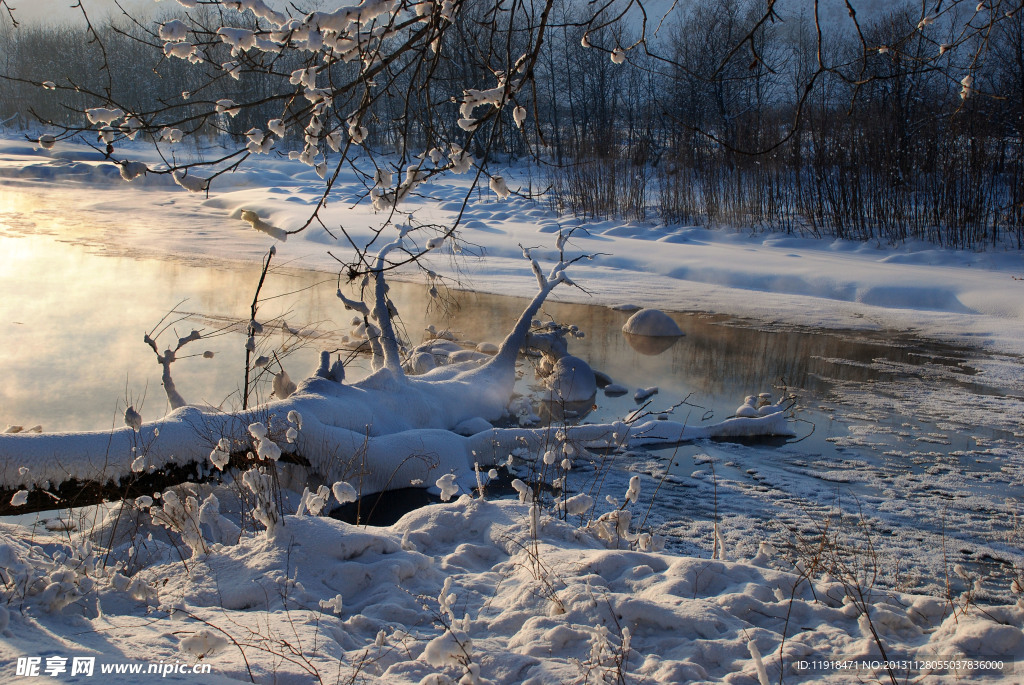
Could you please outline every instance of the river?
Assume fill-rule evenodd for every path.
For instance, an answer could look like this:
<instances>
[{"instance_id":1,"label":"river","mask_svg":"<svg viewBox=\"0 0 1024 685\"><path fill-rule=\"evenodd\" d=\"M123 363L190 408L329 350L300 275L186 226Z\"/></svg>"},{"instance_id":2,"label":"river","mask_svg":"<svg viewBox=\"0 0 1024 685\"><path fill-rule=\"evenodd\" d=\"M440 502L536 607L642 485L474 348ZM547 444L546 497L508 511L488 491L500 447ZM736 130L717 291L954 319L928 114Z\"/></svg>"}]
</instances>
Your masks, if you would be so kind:
<instances>
[{"instance_id":1,"label":"river","mask_svg":"<svg viewBox=\"0 0 1024 685\"><path fill-rule=\"evenodd\" d=\"M730 556L750 557L762 539L791 554L824 535L838 534L863 553L869 544L882 586L938 592L964 583L949 570L954 563L966 564L993 598L1005 596L1008 575L1021 566L1022 531L1016 520L1024 500L1024 402L1017 359L889 332L813 331L698 312L671 313L687 336L659 355L636 351L620 331L630 313L605 307L551 302L546 305L541 318L577 325L586 335L571 342L571 352L631 391L613 398L599 390L587 420L615 420L638 408L631 390L657 386L647 410L663 411L679 403L672 417L692 423L721 420L731 415L746 394L795 393L797 438L766 443L700 442L676 448L602 456L573 474L576 488L601 483L604 493L621 498L629 475L644 474L647 500L655 494L648 518L673 550L708 556L717 518ZM143 334L162 330L160 349L194 329L214 334L185 346L172 368L178 390L191 402L237 407L244 364L245 325L259 274L258 265L127 254L82 238L87 218L63 212L26 224L7 195L0 197L0 325L6 331L0 349L0 425L42 426L45 432L118 427L127 403L152 420L167 411L155 354L143 341ZM275 353L294 380L312 372L320 350L344 348L352 317L336 298L337 276L275 263L261 295L258 319L267 325L261 354ZM423 283L394 283L392 291L407 338L419 343L427 326L451 330L461 340L498 343L526 303L522 299L453 291L432 299ZM348 368L349 379L365 373L365 360L355 357ZM526 368L521 390L528 394L533 374Z\"/></svg>"}]
</instances>

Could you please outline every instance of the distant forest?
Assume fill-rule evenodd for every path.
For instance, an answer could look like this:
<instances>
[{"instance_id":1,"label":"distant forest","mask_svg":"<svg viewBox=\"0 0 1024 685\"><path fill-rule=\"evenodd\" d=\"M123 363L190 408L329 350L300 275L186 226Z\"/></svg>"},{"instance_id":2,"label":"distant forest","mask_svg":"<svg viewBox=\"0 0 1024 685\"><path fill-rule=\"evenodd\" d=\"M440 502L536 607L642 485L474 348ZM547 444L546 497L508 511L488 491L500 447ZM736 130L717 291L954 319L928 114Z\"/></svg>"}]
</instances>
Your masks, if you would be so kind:
<instances>
[{"instance_id":1,"label":"distant forest","mask_svg":"<svg viewBox=\"0 0 1024 685\"><path fill-rule=\"evenodd\" d=\"M788 232L887 243L916 239L952 247L1024 246L1024 17L1020 12L993 25L984 45L960 44L935 61L957 34L954 18L917 30L921 8L897 10L860 26L863 39L848 27L829 26L820 53L814 25L807 17L765 23L753 33L753 44L737 47L765 11L760 0L725 0L674 13L630 51L621 65L584 42L609 48L634 45L637 36L585 31L573 24L572 2L563 2L545 43L535 86L517 96L530 119L521 130L513 122L510 108L489 148L472 152L499 161L532 160L546 168L547 199L559 210L580 215ZM0 121L17 128L38 127L37 119L85 127L84 109L97 101L62 90L55 93L32 84L47 81L102 93L108 73L127 76L111 82L114 95L145 113L173 105L179 111L209 112L218 98L259 104L276 84L248 78L243 58L238 80L205 72L203 66L164 56L153 29L122 20L98 29L101 41L88 42L83 28L0 25L0 71L11 79L0 79ZM493 26L480 19L480 3L469 3L448 35L443 68L433 75L430 91L393 89L402 96L379 98L364 122L371 147L384 153L422 151L442 140L459 140L456 84L494 85L481 47L494 39ZM245 108L237 118L209 117L203 125L211 136L231 136L244 145L246 131L283 115L279 101ZM451 131L418 126L417 108L451 108ZM288 73L305 65L293 56L279 57L280 88L288 88ZM353 104L336 98L337 128ZM389 85L401 84L402 67L396 64ZM214 33L222 20L211 12L207 22ZM296 149L301 147L301 128L294 131Z\"/></svg>"}]
</instances>

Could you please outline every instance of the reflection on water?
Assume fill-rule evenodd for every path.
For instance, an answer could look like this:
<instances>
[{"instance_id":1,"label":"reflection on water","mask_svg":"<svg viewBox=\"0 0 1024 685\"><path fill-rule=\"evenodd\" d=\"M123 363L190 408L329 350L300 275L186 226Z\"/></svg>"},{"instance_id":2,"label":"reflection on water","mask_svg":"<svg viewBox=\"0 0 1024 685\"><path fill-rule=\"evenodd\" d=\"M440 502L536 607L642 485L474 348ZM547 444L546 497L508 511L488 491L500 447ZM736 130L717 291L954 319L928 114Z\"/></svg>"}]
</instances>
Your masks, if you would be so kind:
<instances>
[{"instance_id":1,"label":"reflection on water","mask_svg":"<svg viewBox=\"0 0 1024 685\"><path fill-rule=\"evenodd\" d=\"M184 298L184 308L215 316L241 316L246 307L246 292L254 281L252 268L202 269L175 262L100 256L44 237L4 238L0 239L0 293L0 323L7 332L0 350L0 370L5 380L0 386L0 423L31 425L41 423L47 431L108 428L115 415L117 403L130 395L138 407L141 395L146 394L144 416L151 418L166 411L155 355L143 342L143 335ZM176 381L187 399L219 405L236 387L245 355L238 336L222 336L194 343L183 350L182 355L213 351L214 359L181 359L172 367ZM186 318L157 340L162 345L202 324ZM312 302L306 317L316 319L316 302Z\"/></svg>"},{"instance_id":2,"label":"reflection on water","mask_svg":"<svg viewBox=\"0 0 1024 685\"><path fill-rule=\"evenodd\" d=\"M623 336L632 348L638 352L650 356L656 356L663 353L672 347L683 338L680 336L657 336L639 335L623 332Z\"/></svg>"},{"instance_id":3,"label":"reflection on water","mask_svg":"<svg viewBox=\"0 0 1024 685\"><path fill-rule=\"evenodd\" d=\"M179 359L172 368L178 388L189 401L229 406L236 401L245 358L240 323L246 319L259 268L244 264L200 264L99 254L40 235L0 236L0 324L8 331L0 351L0 423L44 426L46 430L100 429L111 426L126 398L137 405L145 394L144 417L152 418L167 411L155 356L141 339L171 309L189 313L158 341L162 346L198 327L206 333L234 323L233 332L193 343L182 351L197 357ZM818 396L834 381L869 381L880 375L869 363L881 356L900 364L915 364L926 358L912 347L874 340L786 331L761 331L724 318L692 314L673 315L686 335L657 357L639 349L620 332L628 313L584 305L547 303L541 316L578 325L587 335L570 343L572 352L628 388L659 386L665 403L688 395L720 419L730 414L745 395L782 386ZM336 280L328 274L283 270L273 271L263 290L260 321L286 321L292 327L334 334L330 338L299 340L280 332L270 334L268 345L302 342L282 362L293 378L302 378L315 368L319 348L335 349L339 335L348 333L351 316L335 298ZM524 309L526 299L458 292L457 304L441 308L418 283L394 283L391 293L401 313L406 337L419 343L428 324L451 329L458 337L476 342L497 342ZM634 407L631 394L615 399L598 394L601 418L620 417ZM214 352L214 359L203 359L204 351ZM366 372L349 370L349 379Z\"/></svg>"}]
</instances>

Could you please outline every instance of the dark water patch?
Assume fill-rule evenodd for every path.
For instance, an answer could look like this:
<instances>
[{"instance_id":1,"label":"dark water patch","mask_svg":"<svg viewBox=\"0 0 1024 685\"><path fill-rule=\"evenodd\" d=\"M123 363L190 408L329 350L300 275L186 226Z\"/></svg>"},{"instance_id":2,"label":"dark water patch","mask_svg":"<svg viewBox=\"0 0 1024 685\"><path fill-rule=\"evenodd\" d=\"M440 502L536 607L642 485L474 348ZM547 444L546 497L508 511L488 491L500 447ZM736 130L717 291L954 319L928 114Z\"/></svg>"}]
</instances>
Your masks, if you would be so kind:
<instances>
[{"instance_id":1,"label":"dark water patch","mask_svg":"<svg viewBox=\"0 0 1024 685\"><path fill-rule=\"evenodd\" d=\"M394 490L363 496L359 500L336 507L329 512L329 517L355 525L390 526L406 514L424 506L441 502L440 497L432 494L422 488L402 488Z\"/></svg>"}]
</instances>

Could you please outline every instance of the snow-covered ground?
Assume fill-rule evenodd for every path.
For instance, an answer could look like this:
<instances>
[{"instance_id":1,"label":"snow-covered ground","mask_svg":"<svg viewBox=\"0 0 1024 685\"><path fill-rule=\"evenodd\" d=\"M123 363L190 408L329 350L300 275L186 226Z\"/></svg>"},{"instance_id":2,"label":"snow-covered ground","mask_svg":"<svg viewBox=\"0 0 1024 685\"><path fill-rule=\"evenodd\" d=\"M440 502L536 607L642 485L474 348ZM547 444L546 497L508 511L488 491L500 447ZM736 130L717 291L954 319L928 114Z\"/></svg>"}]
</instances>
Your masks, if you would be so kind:
<instances>
[{"instance_id":1,"label":"snow-covered ground","mask_svg":"<svg viewBox=\"0 0 1024 685\"><path fill-rule=\"evenodd\" d=\"M754 559L734 562L623 550L578 525L541 514L533 525L529 506L512 501L489 502L464 496L456 502L416 510L391 527L365 529L322 517L290 517L275 542L247 533L241 544L210 543L210 552L193 557L162 540L161 530L124 524L115 554L134 575L94 569L98 554L79 548L59 562L50 557L65 548L69 534L36 529L31 552L23 530L4 524L4 574L18 584L60 574L59 587L0 608L5 624L1 670L5 683L22 682L14 674L16 657L94 657L97 677L103 665L210 664L213 675L170 674L167 679L179 682L281 682L469 683L778 682L780 665L786 682L876 682L886 674L870 664L880 659L872 628L884 644L897 676L911 675L911 682L1018 682L1022 674L1011 662L1024 654L1024 606L970 608L938 598L872 591L861 597L849 578L818 579L813 585L766 547ZM956 675L929 675L941 662L965 656L992 664L962 662ZM88 536L103 542L112 533L109 522ZM850 557L851 574L859 574L864 557ZM145 676L121 676L104 681L146 682ZM60 673L58 682L92 682Z\"/></svg>"},{"instance_id":2,"label":"snow-covered ground","mask_svg":"<svg viewBox=\"0 0 1024 685\"><path fill-rule=\"evenodd\" d=\"M974 606L986 588L971 588L971 570L948 565L954 592L942 597L917 596L876 586L878 563L854 517L807 531L799 566L767 546L739 561L726 533L715 532L715 560L656 551L658 541L635 537L658 483L645 478L639 493L614 478L588 502L577 499L565 521L520 502L462 499L414 511L388 528L358 528L320 516L288 516L275 540L238 517L237 489L190 486L197 500L178 511L164 495L167 526L152 523L136 506L160 507L162 501L129 503L126 515L95 522L71 514L17 517L1 524L0 552L6 607L0 607L0 673L5 681L19 682L18 657L39 658L40 673L52 662L60 681L89 682L90 676L69 677L73 657L95 657L96 673L111 663L210 664L213 674L168 673L181 682L450 682L715 682L750 683L888 680L877 665L854 671L847 659L898 659L894 676L916 682L977 681L1021 682L1024 657L1024 604ZM557 233L574 228L572 248L601 256L573 266L572 277L589 292L560 287L553 296L610 305L635 304L674 311L705 310L803 326L905 330L1003 353L986 373L1006 388L1020 385L1015 355L1024 354L1024 264L1018 251L954 252L923 245L893 247L609 221L581 224L526 198L499 201L486 189L476 194L463 213L461 255L449 244L430 256L430 268L474 290L531 296L537 287L520 245L551 258ZM227 178L207 199L151 177L128 185L100 155L70 145L46 152L9 138L0 145L0 184L25 196L39 194L107 219L61 238L125 254L163 254L257 261L274 241L239 219L244 208L283 229L302 225L322 185L311 169L285 161L268 161ZM323 220L365 240L379 218L360 199L367 189L342 176ZM467 181L458 175L429 186L408 204L418 222L449 222L460 211ZM277 245L281 258L312 268L333 269L335 242L323 229L312 228ZM962 658L1002 664L960 662L946 675L932 674L937 662ZM506 174L511 188L529 184L527 171ZM703 473L698 480L702 499L718 489ZM786 468L763 471L785 488ZM884 408L874 405L865 420L876 421ZM191 525L203 535L179 535Z\"/></svg>"}]
</instances>

